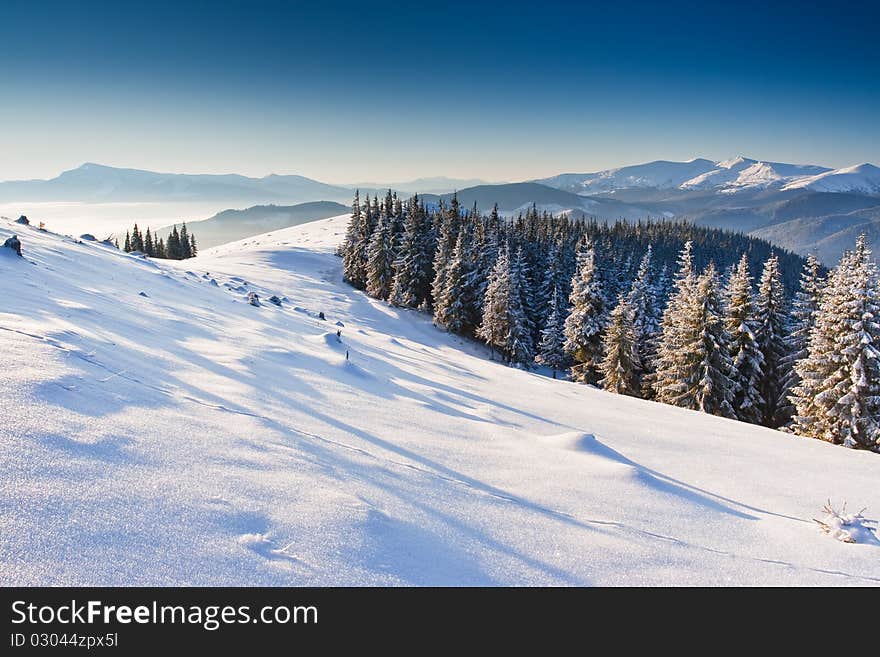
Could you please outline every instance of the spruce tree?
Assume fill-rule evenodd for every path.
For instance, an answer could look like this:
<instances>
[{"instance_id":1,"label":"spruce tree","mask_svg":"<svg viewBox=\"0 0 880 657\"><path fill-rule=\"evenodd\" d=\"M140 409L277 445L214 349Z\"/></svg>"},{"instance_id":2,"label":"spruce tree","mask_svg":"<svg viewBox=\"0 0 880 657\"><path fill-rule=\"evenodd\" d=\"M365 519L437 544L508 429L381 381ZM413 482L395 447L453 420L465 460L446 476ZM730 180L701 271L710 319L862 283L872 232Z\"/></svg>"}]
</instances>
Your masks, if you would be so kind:
<instances>
[{"instance_id":1,"label":"spruce tree","mask_svg":"<svg viewBox=\"0 0 880 657\"><path fill-rule=\"evenodd\" d=\"M147 255L152 257L155 256L155 249L151 232L150 228L148 227L145 234L144 239L144 251Z\"/></svg>"},{"instance_id":2,"label":"spruce tree","mask_svg":"<svg viewBox=\"0 0 880 657\"><path fill-rule=\"evenodd\" d=\"M366 289L366 275L369 246L373 228L369 198L368 197L364 206L360 205L359 192L356 192L352 207L352 216L348 228L343 256L343 272L345 279L357 289Z\"/></svg>"},{"instance_id":3,"label":"spruce tree","mask_svg":"<svg viewBox=\"0 0 880 657\"><path fill-rule=\"evenodd\" d=\"M500 351L505 358L512 363L529 364L534 356L531 335L526 322L522 305L521 288L522 283L521 270L517 263L523 257L519 253L511 260L508 247L504 246L500 251L489 280L483 306L483 316L476 335L494 349Z\"/></svg>"},{"instance_id":4,"label":"spruce tree","mask_svg":"<svg viewBox=\"0 0 880 657\"><path fill-rule=\"evenodd\" d=\"M166 244L167 258L177 260L181 259L180 238L178 230L176 225L174 225L167 239Z\"/></svg>"},{"instance_id":5,"label":"spruce tree","mask_svg":"<svg viewBox=\"0 0 880 657\"><path fill-rule=\"evenodd\" d=\"M479 313L482 314L482 305L488 283L488 279L496 260L500 248L501 232L501 220L496 203L493 209L486 221L479 218L475 242L475 254L477 261L477 265L475 273L475 296Z\"/></svg>"},{"instance_id":6,"label":"spruce tree","mask_svg":"<svg viewBox=\"0 0 880 657\"><path fill-rule=\"evenodd\" d=\"M359 190L356 190L352 206L351 217L347 226L345 237L340 249L343 260L343 278L352 285L358 288L362 288L364 284L363 271L358 269L361 262L358 257L358 248L361 243L361 211L359 195Z\"/></svg>"},{"instance_id":7,"label":"spruce tree","mask_svg":"<svg viewBox=\"0 0 880 657\"><path fill-rule=\"evenodd\" d=\"M564 368L566 363L565 348L565 319L567 315L567 304L560 285L555 285L551 294L549 312L544 326L541 332L541 337L536 358L536 362L551 368L554 380L558 371Z\"/></svg>"},{"instance_id":8,"label":"spruce tree","mask_svg":"<svg viewBox=\"0 0 880 657\"><path fill-rule=\"evenodd\" d=\"M370 241L366 274L366 292L377 299L387 299L389 295L393 276L393 263L394 259L393 242L393 218L389 213L391 208L383 208L381 216Z\"/></svg>"},{"instance_id":9,"label":"spruce tree","mask_svg":"<svg viewBox=\"0 0 880 657\"><path fill-rule=\"evenodd\" d=\"M697 278L680 272L678 289L685 293L671 301L664 318L664 331L655 384L657 401L730 418L735 417L731 402L733 398L733 386L728 376L731 368L728 346L729 337L724 327L719 280L714 266L711 262L705 273ZM674 341L666 342L666 326L675 326Z\"/></svg>"},{"instance_id":10,"label":"spruce tree","mask_svg":"<svg viewBox=\"0 0 880 657\"><path fill-rule=\"evenodd\" d=\"M653 250L650 244L640 263L626 299L631 310L634 335L638 358L641 368L641 396L648 398L653 397L653 389L650 383L656 353L657 343L660 331L660 311L652 268Z\"/></svg>"},{"instance_id":11,"label":"spruce tree","mask_svg":"<svg viewBox=\"0 0 880 657\"><path fill-rule=\"evenodd\" d=\"M790 333L786 342L786 355L782 363L782 377L780 399L778 409L778 417L782 423L789 423L796 409L790 398L793 389L801 383L795 368L797 362L808 357L809 336L815 325L816 316L819 308L822 289L824 282L821 276L821 264L814 254L808 254L802 271L800 290L796 293L792 304Z\"/></svg>"},{"instance_id":12,"label":"spruce tree","mask_svg":"<svg viewBox=\"0 0 880 657\"><path fill-rule=\"evenodd\" d=\"M608 325L603 336L604 356L598 368L602 377L599 383L605 390L631 396L639 396L641 389L641 368L633 323L633 310L626 296L621 294L616 305L610 315Z\"/></svg>"},{"instance_id":13,"label":"spruce tree","mask_svg":"<svg viewBox=\"0 0 880 657\"><path fill-rule=\"evenodd\" d=\"M474 285L474 272L475 268L474 255L471 249L471 238L468 224L462 224L448 264L445 269L444 286L435 302L434 311L434 321L454 333L470 334L474 331L479 320L475 314L476 304Z\"/></svg>"},{"instance_id":14,"label":"spruce tree","mask_svg":"<svg viewBox=\"0 0 880 657\"><path fill-rule=\"evenodd\" d=\"M394 277L390 299L391 303L397 306L415 308L425 303L429 296L432 277L432 266L433 257L430 221L423 206L419 202L418 197L414 196L409 202L405 217L401 243L394 265Z\"/></svg>"},{"instance_id":15,"label":"spruce tree","mask_svg":"<svg viewBox=\"0 0 880 657\"><path fill-rule=\"evenodd\" d=\"M673 279L673 288L665 307L661 322L661 331L658 341L653 373L650 379L655 399L664 403L672 403L680 396L682 388L680 379L688 370L688 360L682 350L688 338L686 334L689 328L684 320L695 300L697 279L694 272L693 257L693 242L689 240L685 244L678 258L679 267Z\"/></svg>"},{"instance_id":16,"label":"spruce tree","mask_svg":"<svg viewBox=\"0 0 880 657\"><path fill-rule=\"evenodd\" d=\"M757 325L756 341L763 357L763 375L761 379L760 392L763 402L761 409L761 422L767 427L777 427L782 423L778 411L781 388L781 380L784 367L783 362L786 355L787 312L785 292L781 279L778 257L774 253L766 262L763 269L757 296L755 317Z\"/></svg>"},{"instance_id":17,"label":"spruce tree","mask_svg":"<svg viewBox=\"0 0 880 657\"><path fill-rule=\"evenodd\" d=\"M599 380L598 367L602 357L602 336L605 309L603 288L596 269L596 255L591 242L585 240L578 254L578 267L571 284L570 302L571 310L565 322L566 351L575 363L571 369L572 380L593 384Z\"/></svg>"},{"instance_id":18,"label":"spruce tree","mask_svg":"<svg viewBox=\"0 0 880 657\"><path fill-rule=\"evenodd\" d=\"M534 361L534 345L531 321L527 313L526 300L528 292L528 272L522 247L520 247L511 262L509 315L508 351L512 360L519 364L528 366Z\"/></svg>"},{"instance_id":19,"label":"spruce tree","mask_svg":"<svg viewBox=\"0 0 880 657\"><path fill-rule=\"evenodd\" d=\"M744 253L738 265L730 276L727 287L727 305L725 315L725 326L730 336L729 346L732 365L730 377L733 385L733 405L738 420L753 423L759 423L763 420L762 411L764 403L760 390L763 379L763 355L757 344L756 334L758 329L754 314L754 305L747 257Z\"/></svg>"},{"instance_id":20,"label":"spruce tree","mask_svg":"<svg viewBox=\"0 0 880 657\"><path fill-rule=\"evenodd\" d=\"M483 314L476 335L494 350L499 350L503 354L507 354L507 337L509 333L510 275L509 250L505 245L500 249L494 266L489 278L483 305Z\"/></svg>"},{"instance_id":21,"label":"spruce tree","mask_svg":"<svg viewBox=\"0 0 880 657\"><path fill-rule=\"evenodd\" d=\"M131 250L134 251L143 252L143 243L141 235L138 228L137 224L135 223L132 230L131 237Z\"/></svg>"},{"instance_id":22,"label":"spruce tree","mask_svg":"<svg viewBox=\"0 0 880 657\"><path fill-rule=\"evenodd\" d=\"M179 235L180 245L180 259L187 259L192 257L190 241L188 232L185 221L184 223L183 221Z\"/></svg>"},{"instance_id":23,"label":"spruce tree","mask_svg":"<svg viewBox=\"0 0 880 657\"><path fill-rule=\"evenodd\" d=\"M127 254L128 253L132 251L131 244L131 240L129 231L127 229L124 244L124 250Z\"/></svg>"},{"instance_id":24,"label":"spruce tree","mask_svg":"<svg viewBox=\"0 0 880 657\"><path fill-rule=\"evenodd\" d=\"M797 409L791 427L798 434L852 447L859 447L880 451L880 350L880 335L877 270L863 236L858 238L855 252L845 254L837 268L829 275L809 341L807 358L797 362L795 369L801 381L793 390L792 399Z\"/></svg>"},{"instance_id":25,"label":"spruce tree","mask_svg":"<svg viewBox=\"0 0 880 657\"><path fill-rule=\"evenodd\" d=\"M440 208L438 215L437 243L433 266L434 272L434 278L432 284L431 302L435 304L442 295L446 285L446 268L451 260L452 255L458 235L461 219L459 213L460 208L456 195L453 195L450 208Z\"/></svg>"}]
</instances>

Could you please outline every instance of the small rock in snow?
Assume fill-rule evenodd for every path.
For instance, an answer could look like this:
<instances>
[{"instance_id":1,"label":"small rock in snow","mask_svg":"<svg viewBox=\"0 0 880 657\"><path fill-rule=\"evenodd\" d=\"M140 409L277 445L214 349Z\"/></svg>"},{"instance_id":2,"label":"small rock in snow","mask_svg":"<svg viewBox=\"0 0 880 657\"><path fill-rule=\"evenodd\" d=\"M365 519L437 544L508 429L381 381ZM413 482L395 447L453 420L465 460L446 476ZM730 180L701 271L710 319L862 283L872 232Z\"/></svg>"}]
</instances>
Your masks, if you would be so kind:
<instances>
[{"instance_id":1,"label":"small rock in snow","mask_svg":"<svg viewBox=\"0 0 880 657\"><path fill-rule=\"evenodd\" d=\"M6 239L3 245L6 249L7 248L14 250L17 254L17 255L22 256L21 247L21 243L15 234L10 237L11 238Z\"/></svg>"},{"instance_id":2,"label":"small rock in snow","mask_svg":"<svg viewBox=\"0 0 880 657\"><path fill-rule=\"evenodd\" d=\"M250 292L247 297L248 299L248 303L253 306L258 307L262 306L261 305L258 293Z\"/></svg>"}]
</instances>

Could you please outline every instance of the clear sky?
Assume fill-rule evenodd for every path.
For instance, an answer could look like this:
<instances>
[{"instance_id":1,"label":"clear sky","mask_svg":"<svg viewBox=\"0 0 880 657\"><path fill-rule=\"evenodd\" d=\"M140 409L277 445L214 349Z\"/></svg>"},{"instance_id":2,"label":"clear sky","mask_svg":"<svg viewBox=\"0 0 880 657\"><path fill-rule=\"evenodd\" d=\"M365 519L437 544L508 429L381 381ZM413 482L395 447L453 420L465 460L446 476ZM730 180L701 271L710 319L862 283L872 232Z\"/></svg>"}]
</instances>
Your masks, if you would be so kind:
<instances>
[{"instance_id":1,"label":"clear sky","mask_svg":"<svg viewBox=\"0 0 880 657\"><path fill-rule=\"evenodd\" d=\"M435 175L511 180L593 170L656 159L725 158L741 154L771 160L845 166L880 159L880 2L857 2L562 2L438 3L344 2L44 2L1 0L0 5L0 180L51 176L85 162L180 172L296 173L331 182L388 181Z\"/></svg>"}]
</instances>

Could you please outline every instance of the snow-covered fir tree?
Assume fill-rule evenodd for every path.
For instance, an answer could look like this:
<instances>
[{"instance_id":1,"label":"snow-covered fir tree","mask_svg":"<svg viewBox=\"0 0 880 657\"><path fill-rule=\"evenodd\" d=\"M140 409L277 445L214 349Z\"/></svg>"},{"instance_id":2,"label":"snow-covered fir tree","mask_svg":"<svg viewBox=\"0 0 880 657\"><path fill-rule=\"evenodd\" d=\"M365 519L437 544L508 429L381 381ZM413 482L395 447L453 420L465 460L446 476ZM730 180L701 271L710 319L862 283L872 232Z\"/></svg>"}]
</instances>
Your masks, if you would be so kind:
<instances>
[{"instance_id":1,"label":"snow-covered fir tree","mask_svg":"<svg viewBox=\"0 0 880 657\"><path fill-rule=\"evenodd\" d=\"M462 224L449 261L446 265L442 288L434 303L434 319L436 323L450 331L463 334L472 334L476 327L479 319L476 315L476 293L474 286L475 257L472 248L470 224Z\"/></svg>"},{"instance_id":2,"label":"snow-covered fir tree","mask_svg":"<svg viewBox=\"0 0 880 657\"><path fill-rule=\"evenodd\" d=\"M699 354L699 378L696 393L697 409L707 413L733 418L735 414L731 405L733 397L733 387L729 377L731 366L729 354L729 336L724 329L723 314L723 304L719 279L713 263L710 264L705 273L698 279L696 301L700 310L694 317L698 319L699 333L693 353Z\"/></svg>"},{"instance_id":3,"label":"snow-covered fir tree","mask_svg":"<svg viewBox=\"0 0 880 657\"><path fill-rule=\"evenodd\" d=\"M728 348L729 337L724 327L723 308L717 271L712 263L699 278L685 272L691 256L686 251L682 256L682 269L677 279L679 295L671 300L664 317L664 330L661 343L655 382L656 397L658 401L726 417L735 417L731 403L733 399L733 388L729 375L731 364ZM666 328L675 326L675 331L667 332Z\"/></svg>"},{"instance_id":4,"label":"snow-covered fir tree","mask_svg":"<svg viewBox=\"0 0 880 657\"><path fill-rule=\"evenodd\" d=\"M502 231L502 221L496 203L492 211L485 221L477 221L478 226L475 242L475 253L477 260L477 267L475 273L475 291L479 314L482 315L482 304L488 284L489 275L493 268L501 247Z\"/></svg>"},{"instance_id":5,"label":"snow-covered fir tree","mask_svg":"<svg viewBox=\"0 0 880 657\"><path fill-rule=\"evenodd\" d=\"M347 228L342 250L343 264L343 276L350 284L359 289L364 289L366 285L366 272L368 248L371 236L369 222L366 216L368 209L362 210L360 201L359 192L356 191L352 207L352 214Z\"/></svg>"},{"instance_id":6,"label":"snow-covered fir tree","mask_svg":"<svg viewBox=\"0 0 880 657\"><path fill-rule=\"evenodd\" d=\"M631 311L635 345L641 369L640 394L647 399L653 397L653 390L650 382L660 329L660 312L652 267L653 250L650 244L641 261L628 293L627 301Z\"/></svg>"},{"instance_id":7,"label":"snow-covered fir tree","mask_svg":"<svg viewBox=\"0 0 880 657\"><path fill-rule=\"evenodd\" d=\"M729 346L732 363L730 376L733 387L733 407L739 420L752 423L760 423L763 418L764 401L761 395L760 389L763 379L763 355L757 344L757 324L754 314L754 306L752 290L752 281L749 270L747 257L744 253L739 263L730 276L727 285L727 304L725 312L725 327L730 336Z\"/></svg>"},{"instance_id":8,"label":"snow-covered fir tree","mask_svg":"<svg viewBox=\"0 0 880 657\"><path fill-rule=\"evenodd\" d=\"M780 275L778 258L774 253L766 261L761 275L755 307L756 333L756 341L763 358L763 373L759 390L763 401L761 409L761 422L767 427L778 427L781 423L778 410L781 389L781 376L784 370L783 361L786 355L786 337L788 330L787 306L785 292Z\"/></svg>"},{"instance_id":9,"label":"snow-covered fir tree","mask_svg":"<svg viewBox=\"0 0 880 657\"><path fill-rule=\"evenodd\" d=\"M433 267L434 271L434 278L432 282L432 305L440 298L446 285L446 268L450 262L457 238L461 221L460 212L460 207L457 196L453 195L449 209L441 206L436 216L437 226L437 241Z\"/></svg>"},{"instance_id":10,"label":"snow-covered fir tree","mask_svg":"<svg viewBox=\"0 0 880 657\"><path fill-rule=\"evenodd\" d=\"M796 363L808 357L809 336L813 329L820 302L824 281L821 275L822 267L815 255L808 254L802 271L800 288L795 294L790 315L790 329L786 344L786 355L782 363L782 377L780 397L777 415L781 423L789 423L794 413L795 409L790 397L794 388L799 385L800 381L795 368Z\"/></svg>"},{"instance_id":11,"label":"snow-covered fir tree","mask_svg":"<svg viewBox=\"0 0 880 657\"><path fill-rule=\"evenodd\" d=\"M572 380L593 384L597 383L599 378L598 367L602 357L602 335L605 319L605 304L603 287L597 272L595 251L591 242L584 240L578 254L578 266L571 285L570 301L571 311L565 323L566 351L575 364L571 368Z\"/></svg>"},{"instance_id":12,"label":"snow-covered fir tree","mask_svg":"<svg viewBox=\"0 0 880 657\"><path fill-rule=\"evenodd\" d=\"M859 447L880 451L880 350L880 333L877 271L864 235L860 235L854 252L845 254L837 268L829 275L809 340L807 358L797 362L795 368L801 382L792 390L792 400L796 408L791 428L798 434L852 447Z\"/></svg>"},{"instance_id":13,"label":"snow-covered fir tree","mask_svg":"<svg viewBox=\"0 0 880 657\"><path fill-rule=\"evenodd\" d=\"M483 314L476 335L494 350L497 349L504 353L507 347L507 337L509 329L510 272L509 253L508 247L504 246L499 251L496 262L490 275L483 303Z\"/></svg>"},{"instance_id":14,"label":"snow-covered fir tree","mask_svg":"<svg viewBox=\"0 0 880 657\"><path fill-rule=\"evenodd\" d=\"M389 296L394 273L393 264L395 259L394 248L393 219L390 213L390 208L383 208L377 225L370 240L368 251L368 258L366 270L366 292L376 298L385 299Z\"/></svg>"},{"instance_id":15,"label":"snow-covered fir tree","mask_svg":"<svg viewBox=\"0 0 880 657\"><path fill-rule=\"evenodd\" d=\"M565 353L565 321L567 314L567 303L560 285L556 285L551 294L549 312L544 326L541 331L541 337L536 358L536 362L551 368L553 378L556 378L557 372L565 367L567 361Z\"/></svg>"},{"instance_id":16,"label":"snow-covered fir tree","mask_svg":"<svg viewBox=\"0 0 880 657\"><path fill-rule=\"evenodd\" d=\"M661 322L661 331L658 339L653 371L650 380L655 399L665 403L673 403L672 399L677 398L681 375L686 371L686 358L681 350L684 345L687 327L684 320L690 306L693 305L696 292L696 279L693 262L693 242L689 240L685 244L678 258L678 269L673 279L672 291L665 306Z\"/></svg>"},{"instance_id":17,"label":"snow-covered fir tree","mask_svg":"<svg viewBox=\"0 0 880 657\"><path fill-rule=\"evenodd\" d=\"M491 347L501 352L507 360L514 363L529 364L533 357L533 347L530 333L523 311L521 295L522 278L520 270L516 263L522 256L518 254L511 259L509 253L509 248L505 246L500 251L494 268L490 277L483 305L483 317L476 334Z\"/></svg>"},{"instance_id":18,"label":"snow-covered fir tree","mask_svg":"<svg viewBox=\"0 0 880 657\"><path fill-rule=\"evenodd\" d=\"M433 277L433 252L432 233L429 218L416 195L408 203L403 226L403 231L397 257L394 263L394 277L389 301L396 306L415 308L421 306L429 298L431 284Z\"/></svg>"},{"instance_id":19,"label":"snow-covered fir tree","mask_svg":"<svg viewBox=\"0 0 880 657\"><path fill-rule=\"evenodd\" d=\"M599 383L605 390L631 396L639 396L641 392L641 381L642 367L639 356L633 322L633 310L627 297L621 294L616 305L612 311L603 337L604 355L598 368L602 377Z\"/></svg>"},{"instance_id":20,"label":"snow-covered fir tree","mask_svg":"<svg viewBox=\"0 0 880 657\"><path fill-rule=\"evenodd\" d=\"M516 362L531 365L535 358L535 329L529 311L534 302L531 289L532 285L528 263L522 245L516 249L516 254L510 261L511 307L511 346Z\"/></svg>"}]
</instances>

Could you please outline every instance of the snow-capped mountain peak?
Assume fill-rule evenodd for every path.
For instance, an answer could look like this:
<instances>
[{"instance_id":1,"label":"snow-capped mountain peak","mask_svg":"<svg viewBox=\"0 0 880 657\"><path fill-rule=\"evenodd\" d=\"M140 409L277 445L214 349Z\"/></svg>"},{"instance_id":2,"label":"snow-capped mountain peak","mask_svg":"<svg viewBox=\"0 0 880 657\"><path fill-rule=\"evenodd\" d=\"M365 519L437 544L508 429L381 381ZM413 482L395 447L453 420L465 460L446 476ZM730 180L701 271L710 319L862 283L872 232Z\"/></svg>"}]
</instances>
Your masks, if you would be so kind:
<instances>
[{"instance_id":1,"label":"snow-capped mountain peak","mask_svg":"<svg viewBox=\"0 0 880 657\"><path fill-rule=\"evenodd\" d=\"M824 192L852 192L870 194L880 194L880 168L867 162L863 164L827 171L811 176L800 178L789 183L782 189L807 189Z\"/></svg>"},{"instance_id":2,"label":"snow-capped mountain peak","mask_svg":"<svg viewBox=\"0 0 880 657\"><path fill-rule=\"evenodd\" d=\"M715 163L716 167L723 169L741 170L741 169L757 163L756 160L742 156L737 156L737 157Z\"/></svg>"}]
</instances>

